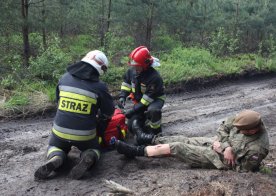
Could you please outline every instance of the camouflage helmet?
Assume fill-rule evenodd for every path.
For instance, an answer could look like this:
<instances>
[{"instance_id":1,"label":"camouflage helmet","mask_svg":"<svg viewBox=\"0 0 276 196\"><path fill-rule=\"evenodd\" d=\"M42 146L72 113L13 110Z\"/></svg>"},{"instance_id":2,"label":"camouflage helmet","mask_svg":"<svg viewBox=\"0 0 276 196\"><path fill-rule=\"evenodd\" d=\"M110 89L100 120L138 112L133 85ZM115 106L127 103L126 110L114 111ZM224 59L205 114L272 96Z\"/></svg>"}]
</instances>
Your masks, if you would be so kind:
<instances>
[{"instance_id":1,"label":"camouflage helmet","mask_svg":"<svg viewBox=\"0 0 276 196\"><path fill-rule=\"evenodd\" d=\"M259 113L252 110L244 110L242 111L236 115L235 119L233 123L233 125L239 129L240 130L248 130L256 127L260 124L261 120L260 114Z\"/></svg>"}]
</instances>

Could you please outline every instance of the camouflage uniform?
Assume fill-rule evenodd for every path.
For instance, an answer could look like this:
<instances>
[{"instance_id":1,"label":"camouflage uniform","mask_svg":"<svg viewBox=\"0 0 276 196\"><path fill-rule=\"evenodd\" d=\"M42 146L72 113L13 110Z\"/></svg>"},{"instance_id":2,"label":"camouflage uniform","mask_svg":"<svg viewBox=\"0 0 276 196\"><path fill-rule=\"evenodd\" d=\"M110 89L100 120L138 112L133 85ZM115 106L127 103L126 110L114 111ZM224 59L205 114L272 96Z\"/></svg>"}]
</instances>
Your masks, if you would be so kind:
<instances>
[{"instance_id":1,"label":"camouflage uniform","mask_svg":"<svg viewBox=\"0 0 276 196\"><path fill-rule=\"evenodd\" d=\"M224 121L223 121L217 131L217 137L208 138L206 137L195 137L189 138L182 136L175 136L157 137L154 141L155 144L169 144L172 155L179 158L193 167L211 168L224 169L231 169L224 161L223 154L218 153L212 149L212 145L215 140L221 142L221 146L223 150L227 147L231 146L234 154L235 154L235 160L236 166L232 169L239 171L252 171L257 170L262 160L266 157L268 153L269 145L268 135L262 121L260 131L254 135L249 136L239 133L239 130L233 124L235 117L231 117Z\"/></svg>"}]
</instances>

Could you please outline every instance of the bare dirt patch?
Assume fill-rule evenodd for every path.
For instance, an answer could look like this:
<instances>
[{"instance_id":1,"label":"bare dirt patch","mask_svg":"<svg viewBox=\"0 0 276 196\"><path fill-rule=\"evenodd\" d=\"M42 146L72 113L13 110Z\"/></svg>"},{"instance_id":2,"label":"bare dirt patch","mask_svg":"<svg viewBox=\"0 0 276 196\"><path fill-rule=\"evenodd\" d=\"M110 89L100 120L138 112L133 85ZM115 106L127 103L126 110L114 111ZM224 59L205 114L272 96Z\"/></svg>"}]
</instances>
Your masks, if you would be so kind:
<instances>
[{"instance_id":1,"label":"bare dirt patch","mask_svg":"<svg viewBox=\"0 0 276 196\"><path fill-rule=\"evenodd\" d=\"M134 191L136 195L257 195L276 195L276 119L276 77L259 79L249 80L238 80L234 82L224 82L209 88L177 94L168 95L163 115L163 135L208 136L214 135L217 127L222 120L244 109L253 109L261 113L270 135L270 152L264 163L270 165L271 169L269 174L258 173L239 173L231 171L225 171L201 169L192 169L183 163L173 158L156 158L152 159L141 157L130 160L114 151L109 151L103 154L102 158L98 165L82 180L72 180L67 177L69 171L65 169L54 178L47 181L40 182L34 181L33 174L36 168L44 162L48 139L53 118L51 117L1 122L0 129L0 195L112 195L109 188L105 186L105 180L111 180L124 186Z\"/></svg>"}]
</instances>

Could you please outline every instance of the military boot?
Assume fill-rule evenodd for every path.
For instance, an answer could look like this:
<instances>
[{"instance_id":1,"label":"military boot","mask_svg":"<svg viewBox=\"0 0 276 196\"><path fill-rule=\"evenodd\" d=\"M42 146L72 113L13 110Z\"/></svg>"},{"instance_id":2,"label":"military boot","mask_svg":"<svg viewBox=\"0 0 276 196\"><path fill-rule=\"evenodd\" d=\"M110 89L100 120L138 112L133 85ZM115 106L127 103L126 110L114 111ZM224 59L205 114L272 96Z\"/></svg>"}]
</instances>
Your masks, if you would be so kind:
<instances>
[{"instance_id":1,"label":"military boot","mask_svg":"<svg viewBox=\"0 0 276 196\"><path fill-rule=\"evenodd\" d=\"M52 172L56 169L62 165L63 161L62 157L58 156L54 156L54 157L50 159L47 163L41 166L36 170L34 174L35 178L36 179L40 180L41 179L47 179Z\"/></svg>"},{"instance_id":2,"label":"military boot","mask_svg":"<svg viewBox=\"0 0 276 196\"><path fill-rule=\"evenodd\" d=\"M81 154L81 158L78 164L74 167L72 169L70 173L70 177L73 179L80 179L91 166L97 161L98 157L98 156L94 150L90 149L85 151Z\"/></svg>"},{"instance_id":3,"label":"military boot","mask_svg":"<svg viewBox=\"0 0 276 196\"><path fill-rule=\"evenodd\" d=\"M115 147L116 147L118 153L123 154L127 157L130 158L134 158L136 156L144 156L144 150L145 146L137 146L131 145L119 140L118 139L115 143Z\"/></svg>"},{"instance_id":4,"label":"military boot","mask_svg":"<svg viewBox=\"0 0 276 196\"><path fill-rule=\"evenodd\" d=\"M132 129L134 132L136 136L136 141L138 145L152 144L153 138L154 138L154 134L149 133L145 133L142 128L142 127L139 122L138 120L134 120L132 125Z\"/></svg>"}]
</instances>

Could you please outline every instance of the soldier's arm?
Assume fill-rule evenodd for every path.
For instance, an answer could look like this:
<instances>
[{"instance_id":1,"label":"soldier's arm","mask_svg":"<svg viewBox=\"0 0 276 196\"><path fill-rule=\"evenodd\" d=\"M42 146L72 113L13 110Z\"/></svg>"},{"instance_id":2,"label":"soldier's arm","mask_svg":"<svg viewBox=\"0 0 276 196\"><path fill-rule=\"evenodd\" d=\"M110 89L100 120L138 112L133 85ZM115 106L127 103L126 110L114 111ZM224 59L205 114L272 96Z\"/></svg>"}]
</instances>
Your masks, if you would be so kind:
<instances>
[{"instance_id":1,"label":"soldier's arm","mask_svg":"<svg viewBox=\"0 0 276 196\"><path fill-rule=\"evenodd\" d=\"M223 121L217 130L217 141L221 142L220 143L220 146L222 151L226 148L231 146L229 142L229 136L232 124L233 118L229 118L225 121Z\"/></svg>"}]
</instances>

